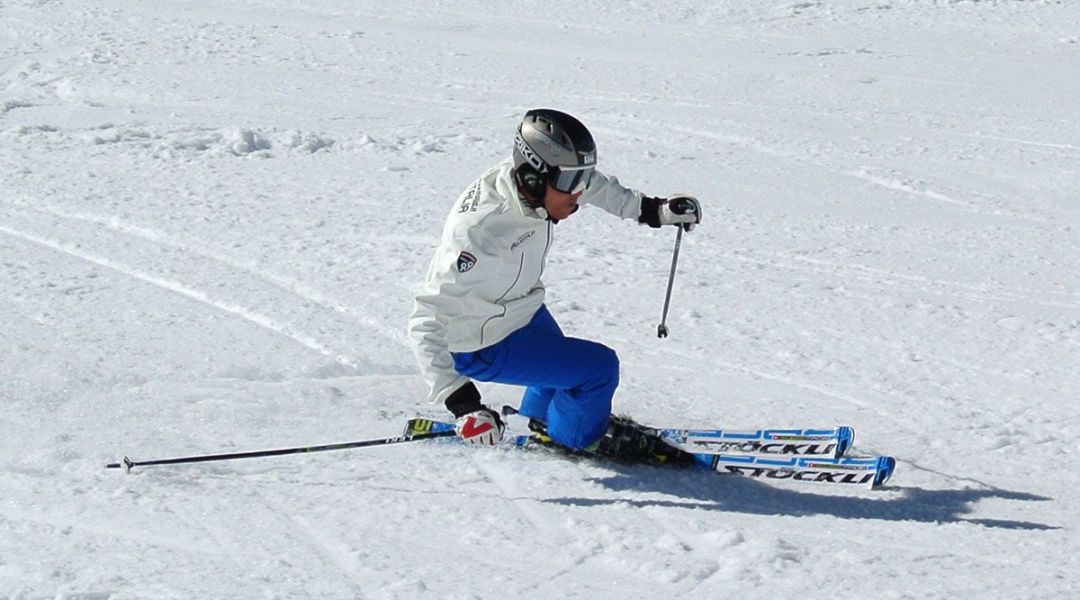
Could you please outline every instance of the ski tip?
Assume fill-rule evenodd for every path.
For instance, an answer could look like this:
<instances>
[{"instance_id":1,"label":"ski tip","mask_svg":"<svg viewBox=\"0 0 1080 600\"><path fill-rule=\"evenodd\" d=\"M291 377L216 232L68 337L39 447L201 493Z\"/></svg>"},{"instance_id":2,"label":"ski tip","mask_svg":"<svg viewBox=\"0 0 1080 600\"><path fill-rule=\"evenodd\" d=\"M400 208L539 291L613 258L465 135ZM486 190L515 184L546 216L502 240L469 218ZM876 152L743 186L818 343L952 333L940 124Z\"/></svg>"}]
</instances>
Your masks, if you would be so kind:
<instances>
[{"instance_id":1,"label":"ski tip","mask_svg":"<svg viewBox=\"0 0 1080 600\"><path fill-rule=\"evenodd\" d=\"M851 448L854 444L855 438L855 432L854 428L847 426L841 426L837 428L837 437L836 458L843 457Z\"/></svg>"},{"instance_id":2,"label":"ski tip","mask_svg":"<svg viewBox=\"0 0 1080 600\"><path fill-rule=\"evenodd\" d=\"M896 466L896 459L890 456L883 456L877 458L877 464L876 473L871 486L872 488L876 488L884 484L891 478Z\"/></svg>"}]
</instances>

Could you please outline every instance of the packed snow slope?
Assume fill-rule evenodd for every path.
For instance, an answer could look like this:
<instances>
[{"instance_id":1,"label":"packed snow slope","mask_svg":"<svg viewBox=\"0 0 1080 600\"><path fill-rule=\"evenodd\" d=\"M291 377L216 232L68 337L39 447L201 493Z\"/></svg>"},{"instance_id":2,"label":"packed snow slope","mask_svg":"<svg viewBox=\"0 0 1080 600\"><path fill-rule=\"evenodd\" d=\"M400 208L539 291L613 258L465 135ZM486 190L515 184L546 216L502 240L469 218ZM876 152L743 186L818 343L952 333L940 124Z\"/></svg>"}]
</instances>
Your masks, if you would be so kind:
<instances>
[{"instance_id":1,"label":"packed snow slope","mask_svg":"<svg viewBox=\"0 0 1080 600\"><path fill-rule=\"evenodd\" d=\"M839 598L1075 598L1080 590L1080 504L1080 408L1080 2L906 0L481 2L6 0L0 3L0 598ZM611 345L623 360L616 410L657 426L855 426L859 453L894 453L900 468L887 488L871 492L569 461L541 452L420 443L355 451L120 472L102 468L109 461L329 443L395 435L409 416L446 416L428 404L404 332L412 300L453 200L481 171L510 153L513 130L525 110L542 105L572 112L593 128L602 170L649 194L693 193L704 202L704 224L684 239L666 340L656 339L675 231L648 229L589 208L560 224L545 274L551 310L567 332ZM517 404L521 390L484 384L487 402Z\"/></svg>"}]
</instances>

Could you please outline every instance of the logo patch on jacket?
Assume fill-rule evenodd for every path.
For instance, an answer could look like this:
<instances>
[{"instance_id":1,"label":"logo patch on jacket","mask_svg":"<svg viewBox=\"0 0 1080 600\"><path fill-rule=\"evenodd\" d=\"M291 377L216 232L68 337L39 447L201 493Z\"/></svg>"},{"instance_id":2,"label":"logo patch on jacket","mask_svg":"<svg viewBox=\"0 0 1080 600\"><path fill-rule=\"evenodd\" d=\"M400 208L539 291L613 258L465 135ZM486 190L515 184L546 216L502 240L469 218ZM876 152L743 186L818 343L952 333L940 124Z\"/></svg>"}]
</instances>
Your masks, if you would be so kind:
<instances>
[{"instance_id":1,"label":"logo patch on jacket","mask_svg":"<svg viewBox=\"0 0 1080 600\"><path fill-rule=\"evenodd\" d=\"M477 261L476 257L467 251L462 251L456 261L456 266L459 273L464 273L472 269L476 265Z\"/></svg>"},{"instance_id":2,"label":"logo patch on jacket","mask_svg":"<svg viewBox=\"0 0 1080 600\"><path fill-rule=\"evenodd\" d=\"M510 248L512 252L535 234L535 229L527 232L522 235L512 244Z\"/></svg>"}]
</instances>

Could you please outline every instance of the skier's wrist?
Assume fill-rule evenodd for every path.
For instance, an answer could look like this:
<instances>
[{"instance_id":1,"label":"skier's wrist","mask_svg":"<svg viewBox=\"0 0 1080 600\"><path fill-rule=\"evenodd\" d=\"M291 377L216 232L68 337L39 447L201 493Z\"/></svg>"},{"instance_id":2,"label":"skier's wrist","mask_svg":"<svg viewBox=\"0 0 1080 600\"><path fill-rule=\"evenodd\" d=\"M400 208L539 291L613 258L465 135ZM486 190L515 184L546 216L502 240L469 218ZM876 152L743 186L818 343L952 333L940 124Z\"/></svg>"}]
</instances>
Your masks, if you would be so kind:
<instances>
[{"instance_id":1,"label":"skier's wrist","mask_svg":"<svg viewBox=\"0 0 1080 600\"><path fill-rule=\"evenodd\" d=\"M641 201L641 213L638 219L638 223L646 224L653 228L661 228L661 224L659 211L660 207L666 199L658 197L643 197Z\"/></svg>"},{"instance_id":2,"label":"skier's wrist","mask_svg":"<svg viewBox=\"0 0 1080 600\"><path fill-rule=\"evenodd\" d=\"M450 412L457 418L484 408L483 404L481 404L481 395L473 382L470 381L450 394L445 401L445 405Z\"/></svg>"}]
</instances>

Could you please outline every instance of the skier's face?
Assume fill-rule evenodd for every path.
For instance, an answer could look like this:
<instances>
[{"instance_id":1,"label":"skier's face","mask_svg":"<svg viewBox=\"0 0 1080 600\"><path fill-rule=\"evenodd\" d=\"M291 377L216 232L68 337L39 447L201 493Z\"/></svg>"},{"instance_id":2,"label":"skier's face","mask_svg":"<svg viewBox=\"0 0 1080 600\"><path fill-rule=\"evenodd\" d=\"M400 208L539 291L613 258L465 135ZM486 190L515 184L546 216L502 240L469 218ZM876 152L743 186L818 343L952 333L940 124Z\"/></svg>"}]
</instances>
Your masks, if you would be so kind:
<instances>
[{"instance_id":1,"label":"skier's face","mask_svg":"<svg viewBox=\"0 0 1080 600\"><path fill-rule=\"evenodd\" d=\"M580 197L582 192L572 193L561 192L547 184L544 199L544 207L550 217L560 220L564 220L573 214L579 207L577 202Z\"/></svg>"}]
</instances>

